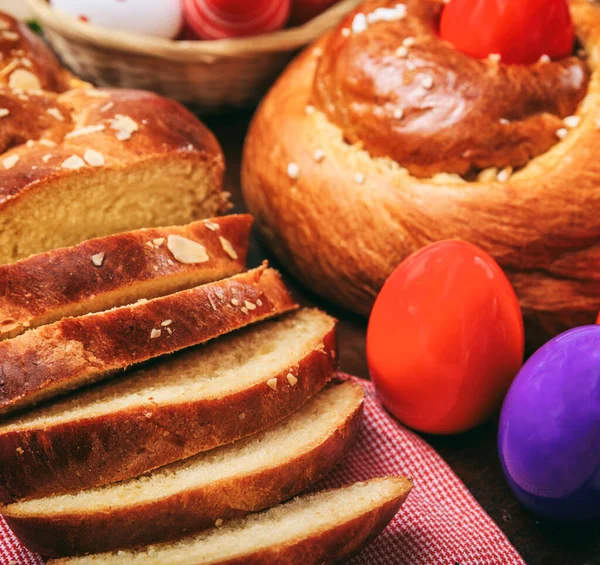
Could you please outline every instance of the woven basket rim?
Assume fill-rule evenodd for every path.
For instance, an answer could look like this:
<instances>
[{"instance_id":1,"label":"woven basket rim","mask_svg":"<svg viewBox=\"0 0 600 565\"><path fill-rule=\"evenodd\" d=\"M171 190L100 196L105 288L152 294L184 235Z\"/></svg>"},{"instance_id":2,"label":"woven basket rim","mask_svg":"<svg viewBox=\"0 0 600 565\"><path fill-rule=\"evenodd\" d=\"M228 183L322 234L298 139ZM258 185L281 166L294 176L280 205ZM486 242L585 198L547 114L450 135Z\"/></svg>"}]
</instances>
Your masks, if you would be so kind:
<instances>
[{"instance_id":1,"label":"woven basket rim","mask_svg":"<svg viewBox=\"0 0 600 565\"><path fill-rule=\"evenodd\" d=\"M144 35L106 29L85 23L72 16L59 12L51 7L46 0L26 0L35 17L39 20L41 25L74 41L96 45L102 48L170 59L189 60L204 56L250 56L257 53L280 52L296 50L311 42L339 21L343 15L359 4L363 0L342 0L315 18L303 25L256 36L228 39L192 41L157 38Z\"/></svg>"}]
</instances>

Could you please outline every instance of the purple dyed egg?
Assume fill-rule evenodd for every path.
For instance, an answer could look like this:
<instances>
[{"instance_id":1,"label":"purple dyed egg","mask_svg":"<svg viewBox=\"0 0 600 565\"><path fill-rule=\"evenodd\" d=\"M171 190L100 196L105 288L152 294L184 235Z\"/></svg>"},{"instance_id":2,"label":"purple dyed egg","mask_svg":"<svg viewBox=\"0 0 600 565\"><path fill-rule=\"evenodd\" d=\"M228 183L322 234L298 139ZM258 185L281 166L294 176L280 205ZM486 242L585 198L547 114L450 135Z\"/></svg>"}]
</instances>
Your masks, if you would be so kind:
<instances>
[{"instance_id":1,"label":"purple dyed egg","mask_svg":"<svg viewBox=\"0 0 600 565\"><path fill-rule=\"evenodd\" d=\"M538 350L524 365L511 386L502 409L499 433L499 453L504 472L511 488L521 503L541 518L562 522L585 523L600 521L600 326L585 326L570 330L551 340Z\"/></svg>"}]
</instances>

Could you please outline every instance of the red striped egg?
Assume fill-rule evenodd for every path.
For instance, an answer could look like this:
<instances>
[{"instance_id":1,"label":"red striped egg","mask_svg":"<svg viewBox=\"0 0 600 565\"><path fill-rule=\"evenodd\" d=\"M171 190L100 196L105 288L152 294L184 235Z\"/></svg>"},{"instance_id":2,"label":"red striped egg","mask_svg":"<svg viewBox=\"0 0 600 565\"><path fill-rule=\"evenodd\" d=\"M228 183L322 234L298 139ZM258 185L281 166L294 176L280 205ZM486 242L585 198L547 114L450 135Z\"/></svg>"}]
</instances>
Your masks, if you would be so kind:
<instances>
[{"instance_id":1,"label":"red striped egg","mask_svg":"<svg viewBox=\"0 0 600 565\"><path fill-rule=\"evenodd\" d=\"M200 39L217 39L248 36L274 31L283 27L289 18L291 6L291 0L255 0L251 2L247 0L184 0L184 12L187 25Z\"/></svg>"}]
</instances>

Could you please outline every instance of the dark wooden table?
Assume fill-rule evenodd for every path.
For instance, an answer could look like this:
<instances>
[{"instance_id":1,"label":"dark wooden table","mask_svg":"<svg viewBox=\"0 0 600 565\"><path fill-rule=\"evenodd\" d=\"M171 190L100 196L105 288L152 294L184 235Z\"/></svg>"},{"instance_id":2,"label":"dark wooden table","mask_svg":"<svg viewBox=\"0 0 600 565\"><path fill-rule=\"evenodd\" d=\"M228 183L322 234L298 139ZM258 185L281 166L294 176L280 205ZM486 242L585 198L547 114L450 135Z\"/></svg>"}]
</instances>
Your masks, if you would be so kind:
<instances>
[{"instance_id":1,"label":"dark wooden table","mask_svg":"<svg viewBox=\"0 0 600 565\"><path fill-rule=\"evenodd\" d=\"M493 421L469 433L451 437L425 437L451 466L479 502L505 533L529 565L600 565L600 526L586 530L578 528L567 529L541 523L523 509L512 495L502 475L496 448L497 421ZM339 340L341 367L344 371L361 377L369 378L364 351L366 321L340 310L305 290L296 281L286 278L301 303L319 306L339 319ZM243 112L204 120L215 133L223 147L227 159L226 189L232 193L236 211L245 211L240 190L239 172L242 146L251 113ZM276 267L280 268L268 251L257 239L253 238L249 262L250 266L258 265L265 257Z\"/></svg>"}]
</instances>

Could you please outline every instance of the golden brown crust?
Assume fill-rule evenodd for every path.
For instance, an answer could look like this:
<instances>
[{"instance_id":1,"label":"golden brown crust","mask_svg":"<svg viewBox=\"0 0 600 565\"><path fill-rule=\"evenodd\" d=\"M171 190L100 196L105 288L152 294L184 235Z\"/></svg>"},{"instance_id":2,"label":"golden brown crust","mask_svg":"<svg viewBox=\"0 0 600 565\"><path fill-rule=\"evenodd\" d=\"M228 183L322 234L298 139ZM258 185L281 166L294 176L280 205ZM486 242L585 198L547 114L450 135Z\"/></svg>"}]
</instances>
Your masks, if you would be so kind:
<instances>
[{"instance_id":1,"label":"golden brown crust","mask_svg":"<svg viewBox=\"0 0 600 565\"><path fill-rule=\"evenodd\" d=\"M266 428L292 413L326 385L337 366L335 328L332 327L318 347L293 366L285 369L276 376L279 385L274 389L263 383L217 398L155 405L149 415L148 407L141 405L83 419L21 430L0 431L0 502L8 503L22 499L75 491L135 477L153 469L233 441ZM298 380L295 386L289 386L287 375L291 370ZM245 419L238 418L243 411Z\"/></svg>"},{"instance_id":2,"label":"golden brown crust","mask_svg":"<svg viewBox=\"0 0 600 565\"><path fill-rule=\"evenodd\" d=\"M83 507L79 512L54 514L46 516L21 515L18 508L6 507L3 511L4 518L22 543L32 551L48 556L59 556L95 553L171 540L213 526L217 519L230 519L273 506L296 495L325 476L346 455L359 431L362 413L362 401L359 401L352 413L330 436L310 450L280 465L226 480L216 480L212 483L151 502L97 511L87 511ZM362 391L359 385L354 385L357 389L357 398L362 398Z\"/></svg>"},{"instance_id":3,"label":"golden brown crust","mask_svg":"<svg viewBox=\"0 0 600 565\"><path fill-rule=\"evenodd\" d=\"M153 300L76 318L67 318L53 324L41 327L0 343L0 414L7 413L106 377L120 369L203 342L247 325L293 309L297 307L277 273L263 267L226 279ZM250 310L243 305L249 301L254 307ZM162 323L169 320L170 324L163 328Z\"/></svg>"},{"instance_id":4,"label":"golden brown crust","mask_svg":"<svg viewBox=\"0 0 600 565\"><path fill-rule=\"evenodd\" d=\"M494 256L507 273L516 290L526 315L549 332L557 332L572 324L592 323L600 305L600 223L598 219L600 169L596 155L600 149L600 107L595 100L600 87L596 59L590 58L591 77L590 90L580 106L581 123L568 137L529 163L506 182L465 182L450 178L416 179L389 159L372 157L368 152L344 143L341 130L318 111L307 115L320 47L326 46L324 41L308 50L291 65L264 100L251 125L244 152L242 179L245 199L261 231L281 261L315 291L365 316L386 277L406 256L427 243L455 237L476 243ZM600 45L600 7L589 2L573 0L571 4L577 32L585 48ZM290 162L299 163L299 180L291 179L286 169ZM312 157L317 148L325 154L319 163ZM363 183L356 181L356 174L364 175Z\"/></svg>"},{"instance_id":5,"label":"golden brown crust","mask_svg":"<svg viewBox=\"0 0 600 565\"><path fill-rule=\"evenodd\" d=\"M141 298L152 298L231 276L242 271L245 265L252 219L250 215L233 215L194 223L184 226L140 230L88 241L73 247L58 249L34 256L9 265L0 266L0 338L13 337L31 328L69 316L80 315L134 302ZM178 235L199 243L205 247L209 259L203 263L186 264L177 260L169 249L168 235ZM223 247L220 237L231 243L235 253L230 255Z\"/></svg>"},{"instance_id":6,"label":"golden brown crust","mask_svg":"<svg viewBox=\"0 0 600 565\"><path fill-rule=\"evenodd\" d=\"M315 74L314 100L350 143L360 143L371 155L389 157L416 176L422 177L441 172L467 174L473 170L523 166L532 158L544 152L558 141L556 131L563 127L562 119L573 114L587 89L589 74L586 63L576 57L532 65L507 65L465 55L440 38L436 30L444 0L405 0L406 16L400 21L379 22L362 31L345 34L341 31L351 29L355 14L372 13L381 8L392 9L399 3L395 0L378 0L360 8L347 17L325 42L323 54ZM407 41L407 56L398 55L396 51Z\"/></svg>"},{"instance_id":7,"label":"golden brown crust","mask_svg":"<svg viewBox=\"0 0 600 565\"><path fill-rule=\"evenodd\" d=\"M192 114L178 103L149 92L136 90L79 88L60 95L43 92L26 94L29 100L23 101L11 90L0 90L0 105L11 112L0 120L0 137L5 152L1 159L4 164L7 157L18 158L16 164L1 168L0 211L10 206L16 199L25 197L29 191L44 189L44 183L64 178L94 174L94 169L99 166L86 160L86 151L92 149L102 157L102 168L117 170L172 155L192 164L200 162L212 169L219 182L224 170L222 151L214 135ZM80 168L70 168L67 159L80 158ZM25 140L24 130L31 136Z\"/></svg>"},{"instance_id":8,"label":"golden brown crust","mask_svg":"<svg viewBox=\"0 0 600 565\"><path fill-rule=\"evenodd\" d=\"M253 554L214 563L214 565L264 565L268 563L277 563L277 565L328 565L342 562L356 554L365 546L378 536L395 516L406 499L412 487L412 482L406 479L396 479L405 483L403 493L394 499L387 502L372 511L364 513L353 520L344 523L306 539L302 539L298 543L285 546L277 546L260 551Z\"/></svg>"},{"instance_id":9,"label":"golden brown crust","mask_svg":"<svg viewBox=\"0 0 600 565\"><path fill-rule=\"evenodd\" d=\"M0 84L4 84L16 86L20 83L18 74L24 71L32 74L38 81L40 89L55 92L62 92L79 82L70 75L60 64L52 52L36 34L29 30L27 26L4 13L0 13Z\"/></svg>"}]
</instances>

